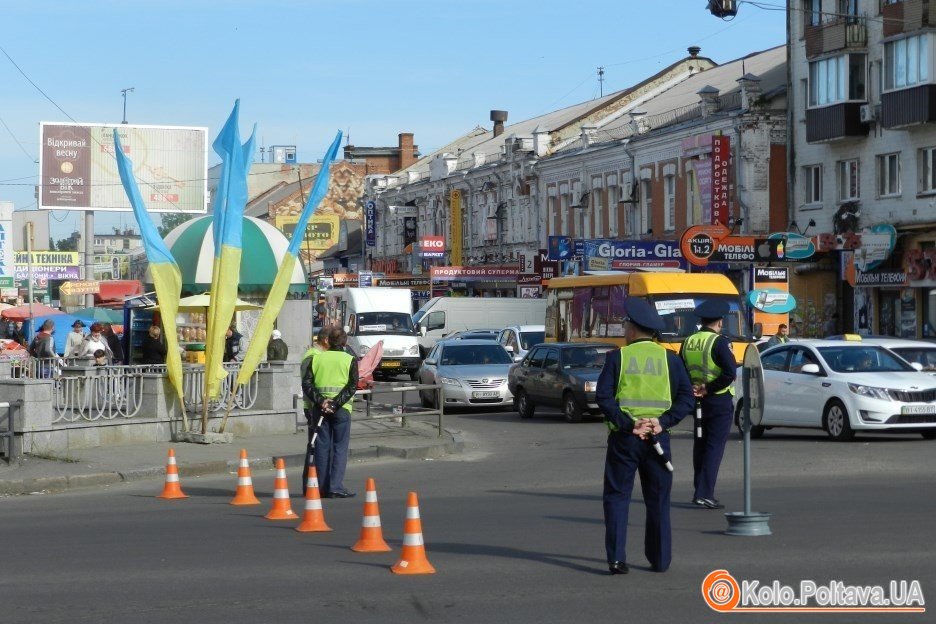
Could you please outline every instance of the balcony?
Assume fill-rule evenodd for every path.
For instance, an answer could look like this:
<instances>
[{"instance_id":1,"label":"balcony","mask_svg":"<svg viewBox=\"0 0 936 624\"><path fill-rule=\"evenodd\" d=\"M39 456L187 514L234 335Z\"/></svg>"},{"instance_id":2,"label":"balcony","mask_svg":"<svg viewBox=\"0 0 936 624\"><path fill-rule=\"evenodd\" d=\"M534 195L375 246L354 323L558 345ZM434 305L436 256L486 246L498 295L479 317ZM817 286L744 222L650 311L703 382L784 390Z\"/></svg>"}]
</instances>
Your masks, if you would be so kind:
<instances>
[{"instance_id":1,"label":"balcony","mask_svg":"<svg viewBox=\"0 0 936 624\"><path fill-rule=\"evenodd\" d=\"M864 20L854 17L841 18L837 17L832 20L817 26L806 26L805 33L806 54L809 58L841 50L857 48L861 49L867 47L867 29Z\"/></svg>"},{"instance_id":2,"label":"balcony","mask_svg":"<svg viewBox=\"0 0 936 624\"><path fill-rule=\"evenodd\" d=\"M882 6L883 36L887 37L916 31L926 27L936 25L936 3L929 0L903 0L905 1L892 4L886 4Z\"/></svg>"},{"instance_id":3,"label":"balcony","mask_svg":"<svg viewBox=\"0 0 936 624\"><path fill-rule=\"evenodd\" d=\"M898 128L932 122L936 122L936 85L927 84L905 89L884 93L882 97L881 112L881 123L883 127L890 129Z\"/></svg>"},{"instance_id":4,"label":"balcony","mask_svg":"<svg viewBox=\"0 0 936 624\"><path fill-rule=\"evenodd\" d=\"M806 114L806 123L807 143L831 141L851 137L862 137L867 136L869 129L868 125L860 121L860 114L861 102L848 102L819 108L807 109Z\"/></svg>"}]
</instances>

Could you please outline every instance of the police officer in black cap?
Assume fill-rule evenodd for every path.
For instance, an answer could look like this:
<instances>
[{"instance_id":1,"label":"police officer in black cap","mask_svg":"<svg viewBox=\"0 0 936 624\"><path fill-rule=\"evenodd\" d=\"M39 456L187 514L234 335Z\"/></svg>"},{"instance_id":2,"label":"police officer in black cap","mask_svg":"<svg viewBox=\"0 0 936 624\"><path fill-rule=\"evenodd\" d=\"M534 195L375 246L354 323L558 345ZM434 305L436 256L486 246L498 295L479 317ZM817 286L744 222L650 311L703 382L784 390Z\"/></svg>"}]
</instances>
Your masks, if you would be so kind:
<instances>
[{"instance_id":1,"label":"police officer in black cap","mask_svg":"<svg viewBox=\"0 0 936 624\"><path fill-rule=\"evenodd\" d=\"M701 403L702 421L702 436L695 436L693 450L694 480L694 493L692 504L700 508L719 509L725 507L715 497L714 493L717 476L732 422L734 386L737 365L731 347L730 340L721 334L723 319L729 312L729 305L723 300L714 299L705 301L695 308L695 315L701 319L701 328L683 343L681 355L689 372L695 397Z\"/></svg>"},{"instance_id":2,"label":"police officer in black cap","mask_svg":"<svg viewBox=\"0 0 936 624\"><path fill-rule=\"evenodd\" d=\"M665 327L656 310L643 299L629 298L625 305L627 317L624 326L624 334L628 344L617 351L609 352L597 384L596 398L610 430L605 464L603 498L606 533L606 552L611 574L624 574L628 572L625 553L629 506L636 472L640 474L641 487L646 509L645 554L654 571L665 572L671 563L670 498L673 474L666 468L666 462L649 443L653 435L669 457L669 437L667 432L692 411L693 403L691 384L680 357L653 341L653 335Z\"/></svg>"}]
</instances>

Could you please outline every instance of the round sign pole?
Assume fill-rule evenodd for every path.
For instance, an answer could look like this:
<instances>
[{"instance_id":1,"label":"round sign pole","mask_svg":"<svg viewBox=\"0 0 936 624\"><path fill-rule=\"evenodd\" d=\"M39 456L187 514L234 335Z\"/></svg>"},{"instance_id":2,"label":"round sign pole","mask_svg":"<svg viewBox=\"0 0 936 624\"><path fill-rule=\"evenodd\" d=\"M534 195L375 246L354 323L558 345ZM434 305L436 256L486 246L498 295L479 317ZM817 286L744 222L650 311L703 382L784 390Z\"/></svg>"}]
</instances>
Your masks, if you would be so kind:
<instances>
[{"instance_id":1,"label":"round sign pole","mask_svg":"<svg viewBox=\"0 0 936 624\"><path fill-rule=\"evenodd\" d=\"M743 483L744 511L725 513L728 523L727 535L742 536L759 536L772 534L768 523L771 514L763 512L752 512L751 507L751 486L750 433L752 426L760 424L763 415L764 389L763 371L758 351L754 344L750 344L745 351L742 372L743 404L741 428L743 435Z\"/></svg>"}]
</instances>

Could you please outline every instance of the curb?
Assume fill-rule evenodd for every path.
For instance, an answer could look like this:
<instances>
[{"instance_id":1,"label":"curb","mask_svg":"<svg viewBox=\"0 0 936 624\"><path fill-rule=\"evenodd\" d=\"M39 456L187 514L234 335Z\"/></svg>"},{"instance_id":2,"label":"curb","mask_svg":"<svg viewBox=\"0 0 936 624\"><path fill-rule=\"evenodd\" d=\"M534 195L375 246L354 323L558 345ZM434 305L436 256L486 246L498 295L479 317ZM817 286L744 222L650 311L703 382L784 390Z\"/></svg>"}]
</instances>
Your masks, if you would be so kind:
<instances>
[{"instance_id":1,"label":"curb","mask_svg":"<svg viewBox=\"0 0 936 624\"><path fill-rule=\"evenodd\" d=\"M101 487L116 484L163 478L165 474L165 465L122 471L103 472L80 475L0 480L0 496L21 495L35 493L58 493L78 488ZM415 460L437 459L449 454L461 453L464 449L464 439L460 434L444 429L445 435L424 446L403 448L386 445L376 445L349 449L349 460L370 460L388 458ZM186 477L236 473L240 460L187 463L181 461L178 465L180 476ZM277 458L283 458L287 468L301 467L305 460L305 452L250 459L251 468L273 470Z\"/></svg>"}]
</instances>

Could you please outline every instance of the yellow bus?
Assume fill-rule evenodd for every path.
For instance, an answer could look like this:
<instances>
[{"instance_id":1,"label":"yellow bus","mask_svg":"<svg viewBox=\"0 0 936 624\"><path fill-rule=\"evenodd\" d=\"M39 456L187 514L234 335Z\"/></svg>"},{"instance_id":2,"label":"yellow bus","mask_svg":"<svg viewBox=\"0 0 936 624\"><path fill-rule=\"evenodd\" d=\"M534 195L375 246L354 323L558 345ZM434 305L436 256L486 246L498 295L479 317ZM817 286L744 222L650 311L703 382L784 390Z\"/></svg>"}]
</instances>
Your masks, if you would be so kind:
<instances>
[{"instance_id":1,"label":"yellow bus","mask_svg":"<svg viewBox=\"0 0 936 624\"><path fill-rule=\"evenodd\" d=\"M623 335L624 303L628 297L642 297L655 306L666 326L659 336L660 343L672 350L678 352L684 340L697 330L698 321L693 312L696 306L704 300L723 299L728 303L730 311L724 322L722 332L732 340L732 348L738 363L742 361L745 349L755 338L748 329L742 300L735 285L725 275L710 273L639 272L555 278L549 280L546 292L547 308L545 323L545 342L608 342L624 346L625 342Z\"/></svg>"}]
</instances>

